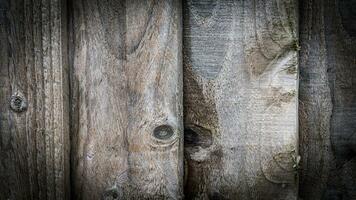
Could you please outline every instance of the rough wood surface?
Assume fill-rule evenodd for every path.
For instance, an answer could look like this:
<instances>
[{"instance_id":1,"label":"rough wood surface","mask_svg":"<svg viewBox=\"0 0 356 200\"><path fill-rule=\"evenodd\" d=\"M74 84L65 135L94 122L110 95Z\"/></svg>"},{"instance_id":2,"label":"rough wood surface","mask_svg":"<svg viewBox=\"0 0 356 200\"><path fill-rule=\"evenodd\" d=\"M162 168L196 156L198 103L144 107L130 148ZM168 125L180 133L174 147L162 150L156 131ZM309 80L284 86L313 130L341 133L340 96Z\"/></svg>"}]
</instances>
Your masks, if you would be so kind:
<instances>
[{"instance_id":1,"label":"rough wood surface","mask_svg":"<svg viewBox=\"0 0 356 200\"><path fill-rule=\"evenodd\" d=\"M128 1L106 0L108 1L80 0L73 2L73 36L74 52L71 82L72 92L72 137L73 152L72 167L74 188L73 195L75 199L181 199L183 182L183 140L182 91L181 6L178 0L141 1L137 0Z\"/></svg>"},{"instance_id":2,"label":"rough wood surface","mask_svg":"<svg viewBox=\"0 0 356 200\"><path fill-rule=\"evenodd\" d=\"M303 200L328 199L356 199L356 123L356 65L356 26L355 19L356 2L352 0L339 1L335 0L302 0L300 7L300 19L301 25L300 38L301 44L300 63L300 147L302 158L300 175L300 196Z\"/></svg>"},{"instance_id":3,"label":"rough wood surface","mask_svg":"<svg viewBox=\"0 0 356 200\"><path fill-rule=\"evenodd\" d=\"M296 169L298 164L297 95L297 69L298 65L297 54L298 47L297 38L297 0L246 1L222 0L218 1L200 0L187 0L184 5L184 92L185 154L187 161L187 178L185 188L186 198L192 199L297 199L297 184Z\"/></svg>"},{"instance_id":4,"label":"rough wood surface","mask_svg":"<svg viewBox=\"0 0 356 200\"><path fill-rule=\"evenodd\" d=\"M25 199L69 199L69 127L68 82L66 28L66 1L60 0L0 0L0 159L0 199L12 200Z\"/></svg>"}]
</instances>

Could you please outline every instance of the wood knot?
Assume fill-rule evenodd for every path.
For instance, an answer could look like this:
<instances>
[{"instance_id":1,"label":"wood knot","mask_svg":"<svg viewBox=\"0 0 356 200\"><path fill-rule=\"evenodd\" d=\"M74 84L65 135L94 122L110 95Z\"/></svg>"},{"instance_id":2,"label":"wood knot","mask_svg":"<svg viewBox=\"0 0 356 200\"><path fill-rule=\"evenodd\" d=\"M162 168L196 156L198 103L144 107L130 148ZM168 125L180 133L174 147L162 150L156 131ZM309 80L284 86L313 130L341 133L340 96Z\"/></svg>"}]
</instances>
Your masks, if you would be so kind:
<instances>
[{"instance_id":1,"label":"wood knot","mask_svg":"<svg viewBox=\"0 0 356 200\"><path fill-rule=\"evenodd\" d=\"M168 125L161 125L157 127L156 127L153 132L153 136L157 139L162 140L169 140L174 135L174 131L172 127Z\"/></svg>"},{"instance_id":2,"label":"wood knot","mask_svg":"<svg viewBox=\"0 0 356 200\"><path fill-rule=\"evenodd\" d=\"M25 111L27 108L27 103L26 99L22 96L18 95L12 95L10 101L10 108L14 111L19 113Z\"/></svg>"},{"instance_id":3,"label":"wood knot","mask_svg":"<svg viewBox=\"0 0 356 200\"><path fill-rule=\"evenodd\" d=\"M187 125L187 126L184 131L184 143L185 149L184 149L188 159L191 160L198 162L202 162L213 158L217 152L213 145L213 138L211 130L208 129L198 125L192 124L191 125ZM221 156L223 155L219 155L217 157Z\"/></svg>"},{"instance_id":4,"label":"wood knot","mask_svg":"<svg viewBox=\"0 0 356 200\"><path fill-rule=\"evenodd\" d=\"M191 125L191 126L185 128L184 133L184 142L185 146L190 147L194 147L199 146L203 148L207 148L211 146L212 144L212 135L211 131L203 127L195 125Z\"/></svg>"},{"instance_id":5,"label":"wood knot","mask_svg":"<svg viewBox=\"0 0 356 200\"><path fill-rule=\"evenodd\" d=\"M104 193L103 198L103 200L116 200L120 198L118 197L120 197L118 188L115 186L111 188L106 190Z\"/></svg>"},{"instance_id":6,"label":"wood knot","mask_svg":"<svg viewBox=\"0 0 356 200\"><path fill-rule=\"evenodd\" d=\"M150 139L149 144L153 149L158 150L167 150L167 148L171 148L178 140L179 142L179 128L176 128L176 127L169 124L160 124L162 125L153 126L155 127L152 131L152 133Z\"/></svg>"}]
</instances>

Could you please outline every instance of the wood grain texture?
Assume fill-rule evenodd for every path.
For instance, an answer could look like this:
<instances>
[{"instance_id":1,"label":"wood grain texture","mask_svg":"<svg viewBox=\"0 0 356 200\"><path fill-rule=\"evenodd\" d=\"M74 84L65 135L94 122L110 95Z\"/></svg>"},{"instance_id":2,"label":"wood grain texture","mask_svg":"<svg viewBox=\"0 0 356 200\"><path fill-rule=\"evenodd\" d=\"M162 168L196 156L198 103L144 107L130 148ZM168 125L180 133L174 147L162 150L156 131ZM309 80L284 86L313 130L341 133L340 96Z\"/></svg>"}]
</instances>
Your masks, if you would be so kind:
<instances>
[{"instance_id":1,"label":"wood grain texture","mask_svg":"<svg viewBox=\"0 0 356 200\"><path fill-rule=\"evenodd\" d=\"M337 1L333 0L322 1L316 0L304 0L301 4L300 14L301 29L300 33L301 47L300 60L301 64L300 77L300 146L302 158L301 166L300 195L303 200L328 199L356 199L356 134L356 127L355 123L356 117L356 54L355 41L356 35L355 10L356 2L352 0Z\"/></svg>"},{"instance_id":2,"label":"wood grain texture","mask_svg":"<svg viewBox=\"0 0 356 200\"><path fill-rule=\"evenodd\" d=\"M296 171L298 164L298 132L297 128L298 64L298 29L297 0L280 0L266 1L262 0L246 1L222 0L218 1L200 0L189 0L184 2L184 31L184 94L185 154L187 161L187 170L185 190L186 199L297 199L297 182Z\"/></svg>"},{"instance_id":3,"label":"wood grain texture","mask_svg":"<svg viewBox=\"0 0 356 200\"><path fill-rule=\"evenodd\" d=\"M183 182L183 158L182 67L181 32L182 26L181 6L178 0L141 1L137 0L128 1L106 0L108 1L81 0L73 1L73 36L74 52L71 82L72 92L72 135L73 155L72 162L74 199L181 199Z\"/></svg>"},{"instance_id":4,"label":"wood grain texture","mask_svg":"<svg viewBox=\"0 0 356 200\"><path fill-rule=\"evenodd\" d=\"M69 108L69 98L67 58L66 21L66 1L58 0L0 0L0 7L0 146L0 199L69 199ZM9 107L13 96L20 100L13 105L28 105L21 113Z\"/></svg>"}]
</instances>

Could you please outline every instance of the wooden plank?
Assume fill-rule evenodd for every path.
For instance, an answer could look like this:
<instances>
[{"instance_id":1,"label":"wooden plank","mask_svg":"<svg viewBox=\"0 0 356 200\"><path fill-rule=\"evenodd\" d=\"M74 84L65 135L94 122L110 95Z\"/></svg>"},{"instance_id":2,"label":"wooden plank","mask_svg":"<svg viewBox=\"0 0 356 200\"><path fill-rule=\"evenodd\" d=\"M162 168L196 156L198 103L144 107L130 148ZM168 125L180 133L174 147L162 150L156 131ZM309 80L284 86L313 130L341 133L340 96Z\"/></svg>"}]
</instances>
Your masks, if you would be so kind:
<instances>
[{"instance_id":1,"label":"wooden plank","mask_svg":"<svg viewBox=\"0 0 356 200\"><path fill-rule=\"evenodd\" d=\"M356 199L356 134L356 127L355 123L356 117L356 53L355 45L356 33L355 13L356 7L355 1L350 0L342 1L329 0L325 1L317 0L303 0L301 4L300 16L301 26L300 36L301 40L300 67L300 119L300 152L302 156L301 168L300 195L302 199Z\"/></svg>"},{"instance_id":2,"label":"wooden plank","mask_svg":"<svg viewBox=\"0 0 356 200\"><path fill-rule=\"evenodd\" d=\"M69 199L69 105L67 55L66 24L66 5L64 0L32 0L5 0L0 2L0 39L1 43L0 76L0 164L0 199Z\"/></svg>"},{"instance_id":3,"label":"wooden plank","mask_svg":"<svg viewBox=\"0 0 356 200\"><path fill-rule=\"evenodd\" d=\"M178 0L141 1L137 0L129 1L108 0L108 1L80 0L73 2L73 42L74 46L73 69L71 80L72 92L72 131L73 159L72 164L74 189L74 199L182 199L183 171L182 85L181 26L181 6Z\"/></svg>"},{"instance_id":4,"label":"wooden plank","mask_svg":"<svg viewBox=\"0 0 356 200\"><path fill-rule=\"evenodd\" d=\"M185 188L185 195L189 199L297 199L297 179L296 174L299 158L297 154L298 150L297 110L298 82L298 46L297 35L298 31L297 6L297 0L273 0L241 1L227 0L215 1L203 0L197 1L189 0L183 5L184 21L184 95L185 153L187 161L187 178Z\"/></svg>"}]
</instances>

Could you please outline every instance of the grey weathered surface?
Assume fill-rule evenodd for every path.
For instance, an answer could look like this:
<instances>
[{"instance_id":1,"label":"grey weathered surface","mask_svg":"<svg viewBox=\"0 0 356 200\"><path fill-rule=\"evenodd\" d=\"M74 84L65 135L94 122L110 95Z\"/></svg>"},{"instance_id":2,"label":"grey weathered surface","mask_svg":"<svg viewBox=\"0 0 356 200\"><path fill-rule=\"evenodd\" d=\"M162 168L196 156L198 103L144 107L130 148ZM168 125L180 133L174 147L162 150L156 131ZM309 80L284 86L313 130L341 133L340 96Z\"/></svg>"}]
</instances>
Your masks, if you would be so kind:
<instances>
[{"instance_id":1,"label":"grey weathered surface","mask_svg":"<svg viewBox=\"0 0 356 200\"><path fill-rule=\"evenodd\" d=\"M69 126L68 83L66 27L66 1L60 0L0 0L0 7L0 189L0 199L69 199ZM12 101L13 110L9 107L12 96L19 101Z\"/></svg>"},{"instance_id":2,"label":"grey weathered surface","mask_svg":"<svg viewBox=\"0 0 356 200\"><path fill-rule=\"evenodd\" d=\"M73 191L75 199L181 199L183 190L183 136L182 93L181 6L178 0L141 1L137 0L127 1L107 0L109 1L79 0L73 2L73 36L74 52L71 83L72 91L72 133L73 157L72 161L73 182L74 186Z\"/></svg>"},{"instance_id":3,"label":"grey weathered surface","mask_svg":"<svg viewBox=\"0 0 356 200\"><path fill-rule=\"evenodd\" d=\"M298 149L297 111L298 55L298 29L297 0L245 1L223 0L219 1L187 0L184 5L184 95L185 153L187 161L187 178L185 188L185 194L188 199L297 199L297 183L296 170L299 159L297 155Z\"/></svg>"},{"instance_id":4,"label":"grey weathered surface","mask_svg":"<svg viewBox=\"0 0 356 200\"><path fill-rule=\"evenodd\" d=\"M305 200L326 199L356 199L356 122L356 62L356 24L355 19L356 2L352 0L337 1L333 0L303 0L300 6L300 20L301 24L300 39L301 43L300 62L300 147L302 158L301 166L300 197Z\"/></svg>"}]
</instances>

